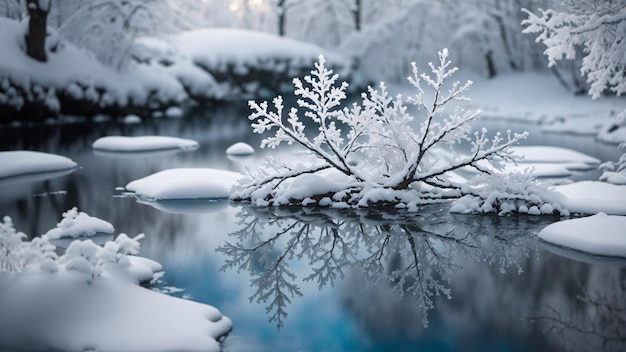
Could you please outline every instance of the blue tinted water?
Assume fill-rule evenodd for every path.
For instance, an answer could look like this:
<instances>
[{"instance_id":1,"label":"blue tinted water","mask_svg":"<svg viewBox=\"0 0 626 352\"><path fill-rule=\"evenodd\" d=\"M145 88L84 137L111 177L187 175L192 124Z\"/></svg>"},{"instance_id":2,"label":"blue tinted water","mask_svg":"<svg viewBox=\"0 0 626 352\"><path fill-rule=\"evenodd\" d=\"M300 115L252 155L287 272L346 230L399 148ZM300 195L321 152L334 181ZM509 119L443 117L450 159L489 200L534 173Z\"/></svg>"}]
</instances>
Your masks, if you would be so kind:
<instances>
[{"instance_id":1,"label":"blue tinted water","mask_svg":"<svg viewBox=\"0 0 626 352\"><path fill-rule=\"evenodd\" d=\"M135 179L172 167L211 167L238 171L246 165L260 162L263 152L244 160L227 158L223 152L231 144L242 140L257 146L260 138L250 135L245 103L197 111L181 119L153 120L140 125L82 123L0 128L1 150L29 149L62 154L78 162L81 168L74 173L47 180L0 183L0 215L12 216L17 229L35 237L58 223L62 212L74 207L112 223L118 233L147 234L142 243L142 255L163 263L166 272L154 289L213 305L233 320L234 330L222 346L229 351L517 351L597 348L601 338L565 328L562 339L558 334L544 334L544 328L560 325L543 320L533 324L528 315L555 316L551 308L574 326L596 326L603 333L624 332L625 327L610 327L617 318L607 313L600 317L577 297L587 291L618 307L623 301L625 271L623 263L544 246L534 235L557 218L474 216L450 215L445 205L425 207L417 215L384 211L334 211L314 209L256 209L245 205L202 201L141 204L116 189ZM104 135L145 135L150 134L175 136L199 140L201 147L197 151L163 155L97 155L91 150L91 142ZM545 135L532 126L487 122L497 127L532 129L528 144L562 145L606 160L618 158L616 147L601 144L588 137ZM578 174L576 178L593 178L594 172ZM271 304L276 297L283 297L279 304ZM278 312L281 320L271 319Z\"/></svg>"}]
</instances>

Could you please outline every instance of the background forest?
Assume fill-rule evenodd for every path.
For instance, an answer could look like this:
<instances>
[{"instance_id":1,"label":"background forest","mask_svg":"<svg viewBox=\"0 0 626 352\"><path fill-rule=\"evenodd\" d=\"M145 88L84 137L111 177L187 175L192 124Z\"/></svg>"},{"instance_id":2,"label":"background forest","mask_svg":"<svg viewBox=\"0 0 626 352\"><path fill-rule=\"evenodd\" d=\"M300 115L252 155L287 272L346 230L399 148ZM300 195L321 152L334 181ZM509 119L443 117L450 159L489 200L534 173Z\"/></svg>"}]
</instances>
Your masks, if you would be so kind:
<instances>
[{"instance_id":1,"label":"background forest","mask_svg":"<svg viewBox=\"0 0 626 352\"><path fill-rule=\"evenodd\" d=\"M526 8L534 12L539 8L560 10L563 6L561 0L470 0L461 2L450 0L406 0L388 1L366 0L113 0L54 0L49 3L48 25L57 28L63 37L77 46L92 50L105 63L119 65L127 53L128 40L145 35L160 35L198 28L217 27L243 28L276 34L340 51L358 59L361 69L377 80L403 81L410 72L410 62L428 62L434 52L446 46L462 70L471 70L491 78L504 72L546 70L547 60L543 54L545 47L535 43L535 36L522 33L521 21L528 16L521 9ZM580 61L558 62L552 70L563 84L576 93L586 93L585 81L579 75ZM27 17L27 1L13 0L0 0L0 16L21 20Z\"/></svg>"}]
</instances>

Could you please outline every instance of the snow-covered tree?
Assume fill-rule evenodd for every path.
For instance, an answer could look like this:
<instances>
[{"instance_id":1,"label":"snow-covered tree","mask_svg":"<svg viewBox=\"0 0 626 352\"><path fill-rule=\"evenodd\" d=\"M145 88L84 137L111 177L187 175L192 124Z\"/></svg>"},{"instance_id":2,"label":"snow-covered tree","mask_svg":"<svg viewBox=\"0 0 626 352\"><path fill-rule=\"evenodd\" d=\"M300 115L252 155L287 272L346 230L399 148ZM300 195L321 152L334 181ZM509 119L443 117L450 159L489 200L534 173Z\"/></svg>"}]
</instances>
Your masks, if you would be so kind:
<instances>
[{"instance_id":1,"label":"snow-covered tree","mask_svg":"<svg viewBox=\"0 0 626 352\"><path fill-rule=\"evenodd\" d=\"M564 3L566 11L562 12L551 9L544 10L539 9L539 16L525 8L528 18L521 23L526 26L523 32L537 34L537 41L543 43L547 47L544 53L548 57L550 66L563 59L574 59L582 52L583 56L582 61L581 74L586 77L590 85L589 93L594 99L609 91L617 95L626 94L626 34L626 0L587 1L579 0L569 0ZM609 163L604 165L606 171L602 178L608 181L626 182L626 157L622 156L617 163ZM626 127L626 109L617 116L617 122L622 128ZM626 147L623 143L622 148Z\"/></svg>"},{"instance_id":2,"label":"snow-covered tree","mask_svg":"<svg viewBox=\"0 0 626 352\"><path fill-rule=\"evenodd\" d=\"M100 61L106 64L120 69L127 63L135 46L135 38L140 35L153 34L155 30L166 31L172 23L166 19L169 9L166 0L151 0L147 1L133 0L91 0L82 6L66 20L59 29L59 33L69 42L93 52Z\"/></svg>"},{"instance_id":3,"label":"snow-covered tree","mask_svg":"<svg viewBox=\"0 0 626 352\"><path fill-rule=\"evenodd\" d=\"M415 64L409 81L416 91L415 95L406 99L390 95L384 82L377 89L369 88L367 93L362 93L362 102L343 109L341 105L346 96L347 83L337 84L338 76L325 67L325 61L321 56L310 76L293 80L299 109L294 107L283 117L284 103L281 95L273 100L275 110L270 110L267 102L248 102L253 111L249 118L255 133L273 132L273 135L263 140L260 146L274 148L283 143L300 145L309 159L309 163L304 163L304 156L293 163L270 161L261 169L250 173L239 183L233 198L252 201L258 205L315 204L347 207L383 205L409 205L457 198L468 193L463 186L450 178L453 172L465 168L471 168L487 175L493 172L484 162L500 168L502 162L515 160L508 147L527 137L527 133L512 134L509 130L504 138L499 132L489 139L485 128L474 132L470 124L479 117L479 111L468 111L459 106L469 101L465 94L473 82L449 84L448 80L457 70L448 59L448 51L444 49L440 54L437 64L430 63L432 74L419 73ZM468 154L454 153L454 145L467 141L471 146ZM311 122L317 127L314 134L308 133L307 125ZM422 114L418 117L409 112L410 105Z\"/></svg>"},{"instance_id":4,"label":"snow-covered tree","mask_svg":"<svg viewBox=\"0 0 626 352\"><path fill-rule=\"evenodd\" d=\"M47 30L47 17L51 7L51 0L26 0L26 4L29 16L28 29L25 36L26 48L27 55L36 60L44 62L47 60L45 45Z\"/></svg>"},{"instance_id":5,"label":"snow-covered tree","mask_svg":"<svg viewBox=\"0 0 626 352\"><path fill-rule=\"evenodd\" d=\"M15 19L21 20L27 12L24 7L24 3L20 0L0 0L0 16Z\"/></svg>"},{"instance_id":6,"label":"snow-covered tree","mask_svg":"<svg viewBox=\"0 0 626 352\"><path fill-rule=\"evenodd\" d=\"M548 58L550 67L562 59L574 59L579 52L577 48L582 47L584 56L582 63L581 74L586 76L590 84L589 94L594 98L601 96L607 89L618 95L626 92L626 60L624 56L626 48L626 0L591 1L569 0L564 3L569 12L559 12L551 9L545 10L539 9L539 16L524 8L529 17L521 23L526 27L523 32L538 34L536 40L546 45L545 54ZM621 120L626 118L624 112L620 116Z\"/></svg>"},{"instance_id":7,"label":"snow-covered tree","mask_svg":"<svg viewBox=\"0 0 626 352\"><path fill-rule=\"evenodd\" d=\"M49 264L56 259L55 246L51 245L46 238L36 238L31 241L24 241L26 237L24 233L16 231L10 217L6 216L0 224L0 272L19 272L31 265L39 265L49 271L54 265Z\"/></svg>"}]
</instances>

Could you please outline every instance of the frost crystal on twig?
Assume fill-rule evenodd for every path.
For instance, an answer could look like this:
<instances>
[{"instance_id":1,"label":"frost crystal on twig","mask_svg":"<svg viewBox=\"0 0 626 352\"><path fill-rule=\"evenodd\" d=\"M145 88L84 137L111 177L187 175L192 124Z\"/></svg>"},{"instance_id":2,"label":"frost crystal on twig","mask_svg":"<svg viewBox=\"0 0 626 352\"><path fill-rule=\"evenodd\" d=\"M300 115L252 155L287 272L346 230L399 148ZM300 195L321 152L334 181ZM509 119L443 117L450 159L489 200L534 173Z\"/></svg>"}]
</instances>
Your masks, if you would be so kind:
<instances>
[{"instance_id":1,"label":"frost crystal on twig","mask_svg":"<svg viewBox=\"0 0 626 352\"><path fill-rule=\"evenodd\" d=\"M265 102L250 101L252 127L255 133L269 135L261 143L261 147L275 148L283 143L299 145L311 156L307 163L303 157L292 163L268 162L264 167L248 174L238 185L232 198L251 201L259 206L276 205L329 205L337 207L378 206L392 205L412 207L419 204L459 198L465 194L463 186L451 180L454 171L468 168L483 174L492 174L494 169L485 167L485 162L498 169L503 161L516 161L508 147L527 137L527 133L505 133L489 137L485 128L474 133L470 124L479 117L479 111L469 111L462 107L470 100L465 95L473 82L447 84L457 70L448 59L448 52L445 48L439 54L437 63L430 63L431 74L419 73L415 63L409 82L416 91L414 95L405 99L402 95L392 96L383 82L377 89L370 87L361 96L361 102L343 108L341 104L346 98L347 83L338 83L338 76L326 67L324 58L320 57L310 75L293 80L297 104L284 117L285 105L281 95L273 100L273 109ZM453 148L461 142L470 142L470 152L456 153ZM411 106L417 109L418 116L408 111Z\"/></svg>"}]
</instances>

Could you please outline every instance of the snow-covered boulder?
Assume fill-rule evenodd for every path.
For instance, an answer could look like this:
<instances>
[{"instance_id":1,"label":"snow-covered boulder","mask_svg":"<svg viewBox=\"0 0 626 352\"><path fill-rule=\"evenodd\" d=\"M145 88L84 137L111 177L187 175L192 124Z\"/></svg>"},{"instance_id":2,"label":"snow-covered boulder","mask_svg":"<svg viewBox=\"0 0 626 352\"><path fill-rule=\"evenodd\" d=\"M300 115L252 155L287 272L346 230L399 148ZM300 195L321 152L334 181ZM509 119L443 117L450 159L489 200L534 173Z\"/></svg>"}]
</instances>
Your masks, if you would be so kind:
<instances>
[{"instance_id":1,"label":"snow-covered boulder","mask_svg":"<svg viewBox=\"0 0 626 352\"><path fill-rule=\"evenodd\" d=\"M231 155L250 155L254 153L255 151L253 147L246 143L242 142L239 142L232 145L226 150L226 154Z\"/></svg>"},{"instance_id":2,"label":"snow-covered boulder","mask_svg":"<svg viewBox=\"0 0 626 352\"><path fill-rule=\"evenodd\" d=\"M126 190L134 192L137 197L152 200L198 199L221 198L227 198L231 195L229 189L241 178L241 174L234 172L224 170L201 168L182 168L162 171L140 179L131 182L126 185Z\"/></svg>"},{"instance_id":3,"label":"snow-covered boulder","mask_svg":"<svg viewBox=\"0 0 626 352\"><path fill-rule=\"evenodd\" d=\"M199 146L197 142L193 140L173 137L159 136L139 136L135 137L117 136L108 136L97 139L92 145L94 149L103 151L118 152L139 152L163 150L173 149L192 150L197 149Z\"/></svg>"},{"instance_id":4,"label":"snow-covered boulder","mask_svg":"<svg viewBox=\"0 0 626 352\"><path fill-rule=\"evenodd\" d=\"M614 216L603 213L599 213L595 215L583 218L565 220L551 224L544 228L538 235L542 240L556 245L569 248L580 251L597 255L619 257L626 258L626 216Z\"/></svg>"},{"instance_id":5,"label":"snow-covered boulder","mask_svg":"<svg viewBox=\"0 0 626 352\"><path fill-rule=\"evenodd\" d=\"M0 179L31 174L47 173L51 173L59 171L72 170L77 168L77 164L70 159L63 156L47 153L31 151L19 150L17 151L4 151L0 152Z\"/></svg>"}]
</instances>

